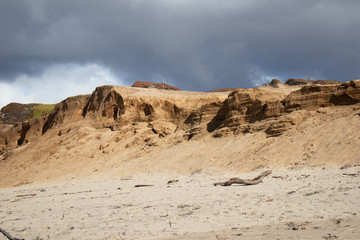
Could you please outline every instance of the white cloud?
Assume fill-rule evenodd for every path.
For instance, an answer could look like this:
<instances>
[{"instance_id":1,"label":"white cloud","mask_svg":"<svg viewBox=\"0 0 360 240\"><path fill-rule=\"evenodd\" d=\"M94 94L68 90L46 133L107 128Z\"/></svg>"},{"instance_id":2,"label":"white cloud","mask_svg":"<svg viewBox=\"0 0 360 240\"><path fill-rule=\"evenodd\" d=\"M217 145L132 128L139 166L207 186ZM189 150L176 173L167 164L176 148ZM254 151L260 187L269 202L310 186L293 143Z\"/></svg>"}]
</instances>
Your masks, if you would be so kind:
<instances>
[{"instance_id":1,"label":"white cloud","mask_svg":"<svg viewBox=\"0 0 360 240\"><path fill-rule=\"evenodd\" d=\"M273 79L279 79L279 77L270 75L264 72L258 67L252 66L249 71L248 76L252 83L256 86L260 86L266 83L268 83Z\"/></svg>"},{"instance_id":2,"label":"white cloud","mask_svg":"<svg viewBox=\"0 0 360 240\"><path fill-rule=\"evenodd\" d=\"M0 108L11 102L30 103L56 103L70 96L82 94L90 94L97 86L104 85L123 85L123 81L120 80L107 68L98 64L87 64L83 65L73 64L58 64L50 67L37 76L19 75L11 82L6 82L0 79Z\"/></svg>"}]
</instances>

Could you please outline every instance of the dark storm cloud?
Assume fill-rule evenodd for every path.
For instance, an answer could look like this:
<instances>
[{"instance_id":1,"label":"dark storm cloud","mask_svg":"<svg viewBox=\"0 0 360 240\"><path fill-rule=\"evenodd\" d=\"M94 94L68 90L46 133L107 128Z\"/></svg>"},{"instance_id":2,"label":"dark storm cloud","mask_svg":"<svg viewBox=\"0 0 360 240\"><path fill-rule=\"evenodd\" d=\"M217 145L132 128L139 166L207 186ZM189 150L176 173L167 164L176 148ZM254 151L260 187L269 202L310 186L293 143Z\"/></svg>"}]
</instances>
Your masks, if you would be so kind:
<instances>
[{"instance_id":1,"label":"dark storm cloud","mask_svg":"<svg viewBox=\"0 0 360 240\"><path fill-rule=\"evenodd\" d=\"M98 64L110 68L112 72L121 77L128 85L137 80L152 81L160 81L163 73L167 75L167 81L183 89L192 90L206 90L224 87L251 87L276 76L282 80L292 77L304 77L309 74L318 79L334 79L345 81L360 77L360 1L287 1L260 1L250 0L246 1L230 0L226 1L202 0L197 1L183 0L162 0L152 1L130 0L126 1L112 0L73 0L51 1L44 0L20 1L12 1L0 0L0 80L14 81L18 73L35 76L55 64Z\"/></svg>"}]
</instances>

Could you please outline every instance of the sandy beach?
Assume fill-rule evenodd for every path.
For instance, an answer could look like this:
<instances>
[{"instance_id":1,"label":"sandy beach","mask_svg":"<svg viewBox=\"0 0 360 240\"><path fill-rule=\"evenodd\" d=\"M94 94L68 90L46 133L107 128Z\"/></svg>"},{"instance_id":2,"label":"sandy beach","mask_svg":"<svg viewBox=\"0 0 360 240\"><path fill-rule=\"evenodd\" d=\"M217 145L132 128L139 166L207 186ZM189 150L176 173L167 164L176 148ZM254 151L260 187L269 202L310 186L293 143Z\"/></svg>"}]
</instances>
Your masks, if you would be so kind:
<instances>
[{"instance_id":1,"label":"sandy beach","mask_svg":"<svg viewBox=\"0 0 360 240\"><path fill-rule=\"evenodd\" d=\"M225 181L234 176L227 174L220 175L201 171L192 174L172 175L138 175L126 178L109 178L87 179L27 185L0 189L0 226L15 237L29 239L189 239L357 239L360 234L360 206L360 165L347 168L331 167L323 168L273 169L273 173L264 179L262 183L250 186L234 185L228 187L214 186L214 182ZM265 169L254 171L236 177L253 178ZM134 187L141 184L154 186ZM0 240L5 240L5 236L0 236ZM172 183L167 182L171 180L179 180Z\"/></svg>"}]
</instances>

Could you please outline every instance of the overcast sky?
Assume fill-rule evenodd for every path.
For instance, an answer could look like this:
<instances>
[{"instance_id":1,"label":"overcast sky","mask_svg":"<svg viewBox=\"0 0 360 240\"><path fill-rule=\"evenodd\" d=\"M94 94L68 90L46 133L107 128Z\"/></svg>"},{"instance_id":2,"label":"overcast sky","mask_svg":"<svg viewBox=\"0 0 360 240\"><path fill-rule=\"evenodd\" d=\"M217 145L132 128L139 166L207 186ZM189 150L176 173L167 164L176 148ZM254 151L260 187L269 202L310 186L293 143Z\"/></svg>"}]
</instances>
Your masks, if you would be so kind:
<instances>
[{"instance_id":1,"label":"overcast sky","mask_svg":"<svg viewBox=\"0 0 360 240\"><path fill-rule=\"evenodd\" d=\"M137 80L160 82L163 73L168 83L184 90L203 91L228 87L254 87L276 78L284 81L290 77L303 78L308 74L314 79L332 79L344 81L360 78L360 1L356 0L271 0L88 0L63 0L59 1L39 0L0 0L0 107L10 102L32 102L55 103L71 95L91 93L96 86L107 84L129 86Z\"/></svg>"}]
</instances>

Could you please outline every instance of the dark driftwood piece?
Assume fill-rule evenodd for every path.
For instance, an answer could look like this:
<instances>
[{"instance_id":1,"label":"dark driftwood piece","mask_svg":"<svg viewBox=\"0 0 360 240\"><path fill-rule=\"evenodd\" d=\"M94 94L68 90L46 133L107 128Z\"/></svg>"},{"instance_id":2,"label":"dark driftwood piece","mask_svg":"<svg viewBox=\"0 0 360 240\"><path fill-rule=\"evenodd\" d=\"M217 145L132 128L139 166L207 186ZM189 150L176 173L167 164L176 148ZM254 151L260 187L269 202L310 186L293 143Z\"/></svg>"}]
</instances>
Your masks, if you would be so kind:
<instances>
[{"instance_id":1,"label":"dark driftwood piece","mask_svg":"<svg viewBox=\"0 0 360 240\"><path fill-rule=\"evenodd\" d=\"M267 170L255 178L253 179L248 179L232 178L225 182L222 182L214 183L215 186L221 185L219 186L229 186L236 183L237 184L251 185L255 185L261 182L263 178L271 174L272 172L272 170Z\"/></svg>"},{"instance_id":2,"label":"dark driftwood piece","mask_svg":"<svg viewBox=\"0 0 360 240\"><path fill-rule=\"evenodd\" d=\"M20 239L13 237L3 229L1 228L0 227L0 232L10 240L23 240L25 239Z\"/></svg>"},{"instance_id":3,"label":"dark driftwood piece","mask_svg":"<svg viewBox=\"0 0 360 240\"><path fill-rule=\"evenodd\" d=\"M135 185L135 187L150 187L155 185L150 185L142 184L140 185Z\"/></svg>"},{"instance_id":4,"label":"dark driftwood piece","mask_svg":"<svg viewBox=\"0 0 360 240\"><path fill-rule=\"evenodd\" d=\"M360 174L358 173L344 173L341 175L352 176L356 176Z\"/></svg>"},{"instance_id":5,"label":"dark driftwood piece","mask_svg":"<svg viewBox=\"0 0 360 240\"><path fill-rule=\"evenodd\" d=\"M178 182L180 180L174 179L170 180L166 183L169 184L170 184Z\"/></svg>"}]
</instances>

